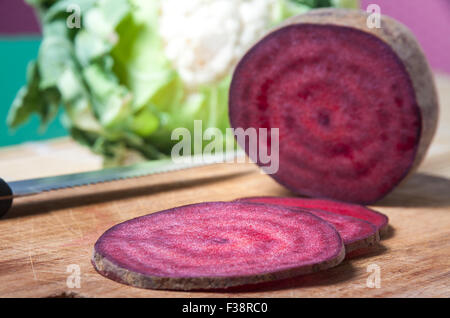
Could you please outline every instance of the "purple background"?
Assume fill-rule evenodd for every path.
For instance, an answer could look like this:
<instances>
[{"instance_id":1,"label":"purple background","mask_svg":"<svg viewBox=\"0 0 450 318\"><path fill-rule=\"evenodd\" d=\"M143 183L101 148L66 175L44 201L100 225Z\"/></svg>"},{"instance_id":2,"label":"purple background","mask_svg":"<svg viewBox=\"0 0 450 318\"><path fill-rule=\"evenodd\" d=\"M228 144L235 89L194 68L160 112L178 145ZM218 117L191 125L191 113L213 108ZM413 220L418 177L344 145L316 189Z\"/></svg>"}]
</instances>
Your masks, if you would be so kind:
<instances>
[{"instance_id":1,"label":"purple background","mask_svg":"<svg viewBox=\"0 0 450 318\"><path fill-rule=\"evenodd\" d=\"M425 52L433 68L450 73L450 0L375 0L371 1L367 0L362 0L361 4L364 9L371 3L378 4L381 8L382 13L395 18L409 27L417 37Z\"/></svg>"},{"instance_id":2,"label":"purple background","mask_svg":"<svg viewBox=\"0 0 450 318\"><path fill-rule=\"evenodd\" d=\"M382 13L392 16L405 24L414 32L425 51L434 69L450 73L450 0L376 0L372 1L366 0L361 0L362 8L366 8L368 4L373 3L377 4L381 7ZM0 35L11 34L39 34L39 28L37 20L32 10L21 0L0 0Z\"/></svg>"}]
</instances>

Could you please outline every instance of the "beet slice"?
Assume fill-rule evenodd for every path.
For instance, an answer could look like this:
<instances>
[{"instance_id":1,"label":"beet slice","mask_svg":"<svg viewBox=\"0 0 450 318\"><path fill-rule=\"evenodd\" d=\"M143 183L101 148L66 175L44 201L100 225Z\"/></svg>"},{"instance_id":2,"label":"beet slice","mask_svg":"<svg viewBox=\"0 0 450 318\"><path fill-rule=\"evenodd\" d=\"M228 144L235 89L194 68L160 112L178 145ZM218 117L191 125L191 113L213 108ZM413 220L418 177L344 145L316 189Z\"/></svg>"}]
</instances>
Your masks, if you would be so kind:
<instances>
[{"instance_id":1,"label":"beet slice","mask_svg":"<svg viewBox=\"0 0 450 318\"><path fill-rule=\"evenodd\" d=\"M346 253L348 253L362 248L366 248L374 245L380 240L379 233L375 225L363 220L358 219L353 217L340 215L322 210L316 209L305 209L303 210L317 216L333 225L341 236L344 244Z\"/></svg>"},{"instance_id":2,"label":"beet slice","mask_svg":"<svg viewBox=\"0 0 450 318\"><path fill-rule=\"evenodd\" d=\"M373 224L367 221L357 218L351 216L343 215L316 208L309 208L299 207L295 204L285 204L283 198L267 197L256 197L237 200L234 202L247 202L265 204L269 204L286 207L291 207L296 210L310 213L317 216L333 225L336 229L343 240L346 253L354 251L358 249L370 247L377 243L380 239L377 227Z\"/></svg>"},{"instance_id":3,"label":"beet slice","mask_svg":"<svg viewBox=\"0 0 450 318\"><path fill-rule=\"evenodd\" d=\"M296 211L291 208L236 202L211 202L180 207L136 218L117 225L105 232L96 242L92 262L98 273L119 282L141 288L182 290L220 288L256 283L281 279L325 269L335 266L341 262L345 256L345 249L341 238L333 226L321 219L309 213Z\"/></svg>"},{"instance_id":4,"label":"beet slice","mask_svg":"<svg viewBox=\"0 0 450 318\"><path fill-rule=\"evenodd\" d=\"M316 11L290 19L287 24L269 34L252 48L243 58L235 69L230 90L229 112L232 128L279 128L279 171L270 175L277 181L297 194L365 204L372 203L382 198L404 179L422 160L436 129L438 106L433 77L423 53L413 36L404 26L390 18L382 17L382 29L369 29L366 24L367 15L357 10L326 9ZM267 138L267 143L261 143L270 150L271 138ZM241 145L249 154L248 145ZM259 158L251 158L259 164Z\"/></svg>"},{"instance_id":5,"label":"beet slice","mask_svg":"<svg viewBox=\"0 0 450 318\"><path fill-rule=\"evenodd\" d=\"M311 199L287 197L250 197L246 198L242 198L235 201L240 202L250 202L270 204L289 207L313 209L317 209L344 216L355 218L366 221L375 226L381 236L385 235L388 227L388 217L381 213L360 205L325 199Z\"/></svg>"}]
</instances>

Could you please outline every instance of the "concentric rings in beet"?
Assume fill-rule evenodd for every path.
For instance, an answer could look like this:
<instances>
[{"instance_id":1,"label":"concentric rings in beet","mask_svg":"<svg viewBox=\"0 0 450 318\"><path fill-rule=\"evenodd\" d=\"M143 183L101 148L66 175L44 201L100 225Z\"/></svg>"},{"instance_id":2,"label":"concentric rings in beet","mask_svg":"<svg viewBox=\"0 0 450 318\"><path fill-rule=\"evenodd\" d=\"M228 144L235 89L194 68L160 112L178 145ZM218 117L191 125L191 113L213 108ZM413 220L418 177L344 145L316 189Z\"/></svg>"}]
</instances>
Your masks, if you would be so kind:
<instances>
[{"instance_id":1,"label":"concentric rings in beet","mask_svg":"<svg viewBox=\"0 0 450 318\"><path fill-rule=\"evenodd\" d=\"M378 37L359 29L335 25L301 23L289 25L271 33L253 47L240 62L234 73L230 91L230 121L233 128L273 129L279 129L279 171L270 175L277 181L297 194L365 204L374 202L385 196L407 175L415 160L421 137L422 117L411 78L401 59L389 45ZM270 134L266 145L269 150L273 141ZM248 145L240 144L249 154ZM258 158L251 159L264 167Z\"/></svg>"},{"instance_id":2,"label":"concentric rings in beet","mask_svg":"<svg viewBox=\"0 0 450 318\"><path fill-rule=\"evenodd\" d=\"M117 225L105 232L96 243L92 263L99 273L112 279L126 284L142 288L186 290L195 289L222 288L280 279L313 272L335 266L343 260L345 253L342 239L332 225L309 213L294 211L288 208L247 203L229 202L210 202L180 207L140 217Z\"/></svg>"}]
</instances>

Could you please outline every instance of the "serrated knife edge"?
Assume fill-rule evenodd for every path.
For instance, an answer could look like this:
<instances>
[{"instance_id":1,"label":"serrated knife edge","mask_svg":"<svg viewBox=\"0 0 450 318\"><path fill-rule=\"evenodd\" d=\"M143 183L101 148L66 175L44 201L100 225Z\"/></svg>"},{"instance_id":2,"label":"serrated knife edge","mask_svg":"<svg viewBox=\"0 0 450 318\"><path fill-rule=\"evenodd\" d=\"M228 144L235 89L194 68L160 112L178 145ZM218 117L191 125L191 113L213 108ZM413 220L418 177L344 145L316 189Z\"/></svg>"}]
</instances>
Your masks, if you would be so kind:
<instances>
[{"instance_id":1,"label":"serrated knife edge","mask_svg":"<svg viewBox=\"0 0 450 318\"><path fill-rule=\"evenodd\" d=\"M151 175L177 171L209 165L228 162L245 155L244 151L235 151L237 152L225 153L217 155L187 157L181 162L175 162L171 159L167 159L144 162L129 166L109 168L105 169L64 175L15 181L9 182L7 184L12 192L12 194L5 195L4 192L0 197L0 201L20 197L38 194L44 192L85 186L102 183L117 181L126 179L137 178Z\"/></svg>"}]
</instances>

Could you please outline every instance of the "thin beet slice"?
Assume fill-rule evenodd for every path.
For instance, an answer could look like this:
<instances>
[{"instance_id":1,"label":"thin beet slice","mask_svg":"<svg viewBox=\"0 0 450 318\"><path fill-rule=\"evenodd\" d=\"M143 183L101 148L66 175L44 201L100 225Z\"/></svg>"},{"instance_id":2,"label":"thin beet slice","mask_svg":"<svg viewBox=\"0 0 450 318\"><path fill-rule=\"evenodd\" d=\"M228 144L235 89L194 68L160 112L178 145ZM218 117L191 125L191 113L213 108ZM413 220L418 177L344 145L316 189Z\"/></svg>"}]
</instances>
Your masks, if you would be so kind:
<instances>
[{"instance_id":1,"label":"thin beet slice","mask_svg":"<svg viewBox=\"0 0 450 318\"><path fill-rule=\"evenodd\" d=\"M366 204L374 202L385 196L420 163L435 131L437 119L437 100L431 72L418 44L407 29L394 20L383 17L381 29L369 29L366 24L367 16L359 11L320 10L291 19L288 24L271 33L253 47L243 58L235 70L230 90L230 121L233 128L279 128L279 171L270 175L277 181L297 194ZM267 142L261 146L269 148L273 139L267 138ZM260 165L259 158L251 158ZM248 145L240 145L248 151Z\"/></svg>"},{"instance_id":2,"label":"thin beet slice","mask_svg":"<svg viewBox=\"0 0 450 318\"><path fill-rule=\"evenodd\" d=\"M186 290L197 289L222 288L281 279L333 267L341 262L345 255L345 250L341 238L332 225L309 213L296 211L290 208L238 202L211 202L180 207L144 216L116 225L104 233L96 242L92 262L97 271L107 277L122 283L142 288Z\"/></svg>"},{"instance_id":3,"label":"thin beet slice","mask_svg":"<svg viewBox=\"0 0 450 318\"><path fill-rule=\"evenodd\" d=\"M347 216L366 221L374 225L378 231L380 235L385 235L387 230L388 222L388 217L381 213L360 205L325 199L311 199L287 197L251 197L247 198L242 198L235 201L241 202L253 202L269 204L273 204L281 206L290 207L314 209L318 209L344 216Z\"/></svg>"},{"instance_id":4,"label":"thin beet slice","mask_svg":"<svg viewBox=\"0 0 450 318\"><path fill-rule=\"evenodd\" d=\"M305 211L317 216L328 222L334 226L342 238L345 246L346 253L348 253L362 248L366 248L374 245L380 240L379 233L375 225L363 220L348 216L341 215L317 209L307 208Z\"/></svg>"},{"instance_id":5,"label":"thin beet slice","mask_svg":"<svg viewBox=\"0 0 450 318\"><path fill-rule=\"evenodd\" d=\"M245 202L274 205L293 208L298 211L307 212L317 216L333 225L336 229L343 240L346 253L354 251L358 249L370 247L379 242L379 233L377 227L372 223L353 217L339 214L311 207L307 208L281 203L279 203L281 198L253 197L255 198L246 198L234 201L237 202Z\"/></svg>"}]
</instances>

